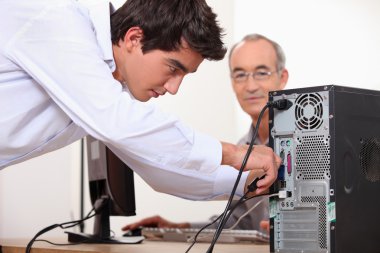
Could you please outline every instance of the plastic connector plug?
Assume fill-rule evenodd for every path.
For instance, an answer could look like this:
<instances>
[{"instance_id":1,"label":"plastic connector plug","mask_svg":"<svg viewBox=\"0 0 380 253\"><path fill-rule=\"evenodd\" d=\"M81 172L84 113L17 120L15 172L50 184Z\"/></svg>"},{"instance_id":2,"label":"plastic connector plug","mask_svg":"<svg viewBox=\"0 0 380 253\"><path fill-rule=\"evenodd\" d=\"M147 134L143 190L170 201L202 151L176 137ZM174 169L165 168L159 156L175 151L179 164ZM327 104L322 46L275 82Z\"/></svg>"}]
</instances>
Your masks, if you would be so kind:
<instances>
[{"instance_id":1,"label":"plastic connector plug","mask_svg":"<svg viewBox=\"0 0 380 253\"><path fill-rule=\"evenodd\" d=\"M247 186L248 192L252 192L256 190L257 188L257 182L265 177L265 175L261 176L260 178L256 178Z\"/></svg>"},{"instance_id":2,"label":"plastic connector plug","mask_svg":"<svg viewBox=\"0 0 380 253\"><path fill-rule=\"evenodd\" d=\"M281 199L285 199L287 196L287 191L284 190L280 190L278 194L278 197Z\"/></svg>"},{"instance_id":3,"label":"plastic connector plug","mask_svg":"<svg viewBox=\"0 0 380 253\"><path fill-rule=\"evenodd\" d=\"M277 109L280 110L288 110L293 104L290 100L286 99L278 99L280 100L273 101L271 104L272 107Z\"/></svg>"}]
</instances>

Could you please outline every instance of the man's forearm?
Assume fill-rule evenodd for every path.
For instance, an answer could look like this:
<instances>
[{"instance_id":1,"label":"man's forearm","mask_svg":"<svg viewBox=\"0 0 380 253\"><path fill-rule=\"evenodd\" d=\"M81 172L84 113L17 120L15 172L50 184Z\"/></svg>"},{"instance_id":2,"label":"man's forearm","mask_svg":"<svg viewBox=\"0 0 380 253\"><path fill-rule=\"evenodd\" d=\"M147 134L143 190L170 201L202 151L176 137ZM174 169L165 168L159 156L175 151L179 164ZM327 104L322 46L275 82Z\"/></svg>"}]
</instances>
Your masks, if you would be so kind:
<instances>
[{"instance_id":1,"label":"man's forearm","mask_svg":"<svg viewBox=\"0 0 380 253\"><path fill-rule=\"evenodd\" d=\"M222 159L221 164L224 165L229 165L237 169L239 169L239 164L242 162L236 159L239 159L236 157L239 152L238 151L238 147L235 145L230 143L222 142L221 141L222 147Z\"/></svg>"}]
</instances>

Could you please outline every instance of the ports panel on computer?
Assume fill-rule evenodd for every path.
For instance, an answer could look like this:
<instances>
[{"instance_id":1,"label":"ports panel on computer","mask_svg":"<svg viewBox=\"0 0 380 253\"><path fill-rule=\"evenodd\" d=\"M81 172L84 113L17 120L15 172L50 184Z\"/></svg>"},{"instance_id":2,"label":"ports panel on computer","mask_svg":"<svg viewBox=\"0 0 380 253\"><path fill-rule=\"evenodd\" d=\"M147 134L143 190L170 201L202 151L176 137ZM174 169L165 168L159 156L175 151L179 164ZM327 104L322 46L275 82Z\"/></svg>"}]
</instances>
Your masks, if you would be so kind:
<instances>
[{"instance_id":1,"label":"ports panel on computer","mask_svg":"<svg viewBox=\"0 0 380 253\"><path fill-rule=\"evenodd\" d=\"M270 203L270 216L272 220L272 247L275 252L300 252L304 253L311 252L329 252L329 236L327 210L329 202L330 158L330 143L328 109L328 92L323 91L317 93L295 94L276 96L272 97L273 101L284 98L289 99L293 104L291 108L283 111L273 110L271 133L272 143L275 153L281 157L281 165L278 172L278 179L273 188L282 193L280 198L271 198Z\"/></svg>"}]
</instances>

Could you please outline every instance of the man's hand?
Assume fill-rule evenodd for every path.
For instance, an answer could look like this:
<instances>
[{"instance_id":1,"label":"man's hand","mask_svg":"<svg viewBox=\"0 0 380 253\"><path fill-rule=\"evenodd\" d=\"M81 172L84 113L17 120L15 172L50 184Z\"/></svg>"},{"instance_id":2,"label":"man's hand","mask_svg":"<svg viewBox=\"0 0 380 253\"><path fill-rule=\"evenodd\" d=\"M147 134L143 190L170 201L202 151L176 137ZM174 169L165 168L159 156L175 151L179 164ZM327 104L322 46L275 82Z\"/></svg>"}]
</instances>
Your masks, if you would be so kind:
<instances>
[{"instance_id":1,"label":"man's hand","mask_svg":"<svg viewBox=\"0 0 380 253\"><path fill-rule=\"evenodd\" d=\"M133 230L141 226L146 227L175 228L189 228L190 224L186 222L182 223L175 223L167 220L157 215L155 216L149 217L141 220L137 222L127 225L122 228L123 231L132 230Z\"/></svg>"},{"instance_id":2,"label":"man's hand","mask_svg":"<svg viewBox=\"0 0 380 253\"><path fill-rule=\"evenodd\" d=\"M247 161L246 166L244 170L250 170L254 171L249 175L252 177L258 177L265 174L265 177L257 182L258 189L254 192L257 194L261 194L265 192L273 183L276 180L277 176L278 169L281 163L281 158L274 153L272 149L266 146L262 145L255 145ZM222 142L222 164L231 166L239 170L248 149L248 145L242 146L238 146L231 144Z\"/></svg>"},{"instance_id":3,"label":"man's hand","mask_svg":"<svg viewBox=\"0 0 380 253\"><path fill-rule=\"evenodd\" d=\"M260 228L266 231L267 231L268 235L270 232L270 224L269 220L262 220L260 223Z\"/></svg>"}]
</instances>

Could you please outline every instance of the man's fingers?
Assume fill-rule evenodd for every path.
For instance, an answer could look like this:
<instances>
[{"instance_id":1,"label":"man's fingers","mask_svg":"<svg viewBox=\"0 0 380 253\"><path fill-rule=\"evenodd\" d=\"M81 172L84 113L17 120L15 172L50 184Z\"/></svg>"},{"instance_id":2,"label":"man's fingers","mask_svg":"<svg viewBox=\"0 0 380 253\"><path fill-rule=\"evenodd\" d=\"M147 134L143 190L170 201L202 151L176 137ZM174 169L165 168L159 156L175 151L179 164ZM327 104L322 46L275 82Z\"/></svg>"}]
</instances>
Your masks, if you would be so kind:
<instances>
[{"instance_id":1,"label":"man's fingers","mask_svg":"<svg viewBox=\"0 0 380 253\"><path fill-rule=\"evenodd\" d=\"M127 225L122 228L123 231L136 229L137 228L141 226L157 227L159 223L162 219L160 216L153 216L141 220L137 222L130 224Z\"/></svg>"},{"instance_id":2,"label":"man's fingers","mask_svg":"<svg viewBox=\"0 0 380 253\"><path fill-rule=\"evenodd\" d=\"M265 177L257 182L257 185L259 189L264 189L268 188L274 183L277 178L278 168L277 163L273 164L272 163L272 167L267 167L267 169L265 172Z\"/></svg>"},{"instance_id":3,"label":"man's fingers","mask_svg":"<svg viewBox=\"0 0 380 253\"><path fill-rule=\"evenodd\" d=\"M268 188L273 182L272 183L272 178L270 176L266 175L265 177L257 182L257 186L259 189L262 188Z\"/></svg>"},{"instance_id":4,"label":"man's fingers","mask_svg":"<svg viewBox=\"0 0 380 253\"><path fill-rule=\"evenodd\" d=\"M275 181L277 179L278 169L280 167L282 160L278 155L274 153L272 149L266 146L261 145L257 145L253 150L247 162L247 166L246 166L245 170L250 170L255 171L255 177L258 177L258 172L256 175L256 172L262 171L265 177L257 182L257 186L258 188L256 192L257 194L264 193Z\"/></svg>"}]
</instances>

